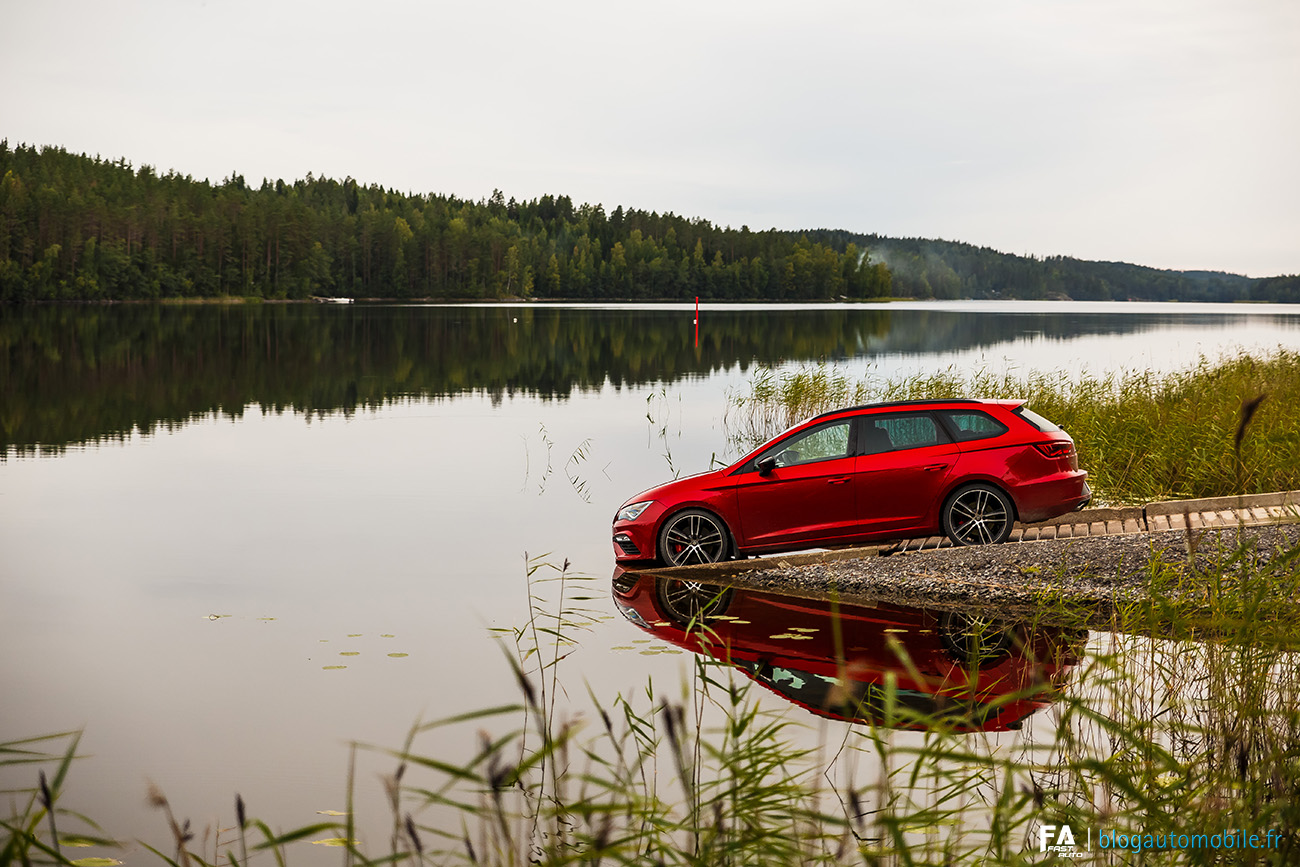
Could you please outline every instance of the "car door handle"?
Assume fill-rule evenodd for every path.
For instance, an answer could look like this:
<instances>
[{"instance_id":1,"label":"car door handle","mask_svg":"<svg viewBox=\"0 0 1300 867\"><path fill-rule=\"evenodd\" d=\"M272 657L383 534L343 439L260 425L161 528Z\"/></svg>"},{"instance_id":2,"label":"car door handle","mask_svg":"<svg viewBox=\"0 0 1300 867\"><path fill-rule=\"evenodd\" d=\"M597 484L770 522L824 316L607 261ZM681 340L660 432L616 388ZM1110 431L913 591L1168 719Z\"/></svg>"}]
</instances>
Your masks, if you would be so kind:
<instances>
[{"instance_id":1,"label":"car door handle","mask_svg":"<svg viewBox=\"0 0 1300 867\"><path fill-rule=\"evenodd\" d=\"M940 464L935 464L923 467L923 471L935 471L947 469L951 464L942 463Z\"/></svg>"},{"instance_id":2,"label":"car door handle","mask_svg":"<svg viewBox=\"0 0 1300 867\"><path fill-rule=\"evenodd\" d=\"M828 484L841 484L848 483L851 479L847 477L843 478L828 479Z\"/></svg>"}]
</instances>

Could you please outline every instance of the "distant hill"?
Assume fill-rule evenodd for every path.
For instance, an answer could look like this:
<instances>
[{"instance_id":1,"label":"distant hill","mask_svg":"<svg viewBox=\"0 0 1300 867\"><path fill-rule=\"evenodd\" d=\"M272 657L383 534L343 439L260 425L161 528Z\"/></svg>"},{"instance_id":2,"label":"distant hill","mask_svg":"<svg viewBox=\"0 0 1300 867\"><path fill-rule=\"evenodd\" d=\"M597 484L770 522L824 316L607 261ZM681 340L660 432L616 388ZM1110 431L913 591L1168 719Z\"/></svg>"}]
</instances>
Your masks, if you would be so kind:
<instances>
[{"instance_id":1,"label":"distant hill","mask_svg":"<svg viewBox=\"0 0 1300 867\"><path fill-rule=\"evenodd\" d=\"M1300 276L1253 279L1225 273L1165 271L1121 263L1016 256L957 242L890 238L838 230L780 231L723 228L696 217L575 203L563 194L519 202L497 191L483 201L469 201L446 195L404 193L351 179L264 180L255 187L235 172L219 183L48 147L12 146L0 140L0 302L247 296L274 299L304 299L314 295L450 299L502 298L577 299L857 300L889 297L1300 301Z\"/></svg>"},{"instance_id":2,"label":"distant hill","mask_svg":"<svg viewBox=\"0 0 1300 867\"><path fill-rule=\"evenodd\" d=\"M833 245L852 243L870 251L871 261L885 264L889 268L895 295L932 298L1120 300L1233 302L1246 301L1300 302L1300 276L1256 279L1226 272L1165 270L1125 263L1092 261L1060 256L1041 258L1010 254L961 242L916 238L902 239L832 230L816 230L808 236Z\"/></svg>"}]
</instances>

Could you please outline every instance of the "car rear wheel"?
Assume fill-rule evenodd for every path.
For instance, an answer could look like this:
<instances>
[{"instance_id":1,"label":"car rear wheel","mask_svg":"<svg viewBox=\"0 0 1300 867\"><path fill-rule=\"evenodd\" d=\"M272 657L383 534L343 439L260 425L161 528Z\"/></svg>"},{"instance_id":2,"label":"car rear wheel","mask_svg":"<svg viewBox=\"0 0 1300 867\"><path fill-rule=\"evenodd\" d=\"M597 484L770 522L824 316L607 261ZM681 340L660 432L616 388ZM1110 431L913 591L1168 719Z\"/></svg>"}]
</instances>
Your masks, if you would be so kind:
<instances>
[{"instance_id":1,"label":"car rear wheel","mask_svg":"<svg viewBox=\"0 0 1300 867\"><path fill-rule=\"evenodd\" d=\"M709 512L698 509L688 509L671 516L663 526L659 536L658 553L662 562L670 566L694 565L717 562L728 558L730 547L730 538L727 528L720 518Z\"/></svg>"},{"instance_id":2,"label":"car rear wheel","mask_svg":"<svg viewBox=\"0 0 1300 867\"><path fill-rule=\"evenodd\" d=\"M959 664L984 668L999 663L1008 656L1014 643L1015 630L1010 624L985 616L963 612L946 612L940 617L939 632L944 647Z\"/></svg>"},{"instance_id":3,"label":"car rear wheel","mask_svg":"<svg viewBox=\"0 0 1300 867\"><path fill-rule=\"evenodd\" d=\"M1001 543L1009 537L1014 521L1013 505L1005 493L990 485L974 484L960 489L949 498L944 507L942 516L944 533L957 545L967 546Z\"/></svg>"}]
</instances>

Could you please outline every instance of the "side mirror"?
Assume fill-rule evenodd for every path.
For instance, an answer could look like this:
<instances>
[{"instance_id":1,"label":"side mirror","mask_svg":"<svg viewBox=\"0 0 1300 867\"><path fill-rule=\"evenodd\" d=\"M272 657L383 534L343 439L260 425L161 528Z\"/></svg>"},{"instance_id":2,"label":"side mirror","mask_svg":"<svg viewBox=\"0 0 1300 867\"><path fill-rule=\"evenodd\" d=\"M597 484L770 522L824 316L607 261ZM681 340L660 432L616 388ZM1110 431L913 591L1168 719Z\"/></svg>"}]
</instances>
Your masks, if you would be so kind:
<instances>
[{"instance_id":1,"label":"side mirror","mask_svg":"<svg viewBox=\"0 0 1300 867\"><path fill-rule=\"evenodd\" d=\"M756 463L756 467L760 476L767 476L774 470L777 464L775 457L770 456L761 459Z\"/></svg>"}]
</instances>

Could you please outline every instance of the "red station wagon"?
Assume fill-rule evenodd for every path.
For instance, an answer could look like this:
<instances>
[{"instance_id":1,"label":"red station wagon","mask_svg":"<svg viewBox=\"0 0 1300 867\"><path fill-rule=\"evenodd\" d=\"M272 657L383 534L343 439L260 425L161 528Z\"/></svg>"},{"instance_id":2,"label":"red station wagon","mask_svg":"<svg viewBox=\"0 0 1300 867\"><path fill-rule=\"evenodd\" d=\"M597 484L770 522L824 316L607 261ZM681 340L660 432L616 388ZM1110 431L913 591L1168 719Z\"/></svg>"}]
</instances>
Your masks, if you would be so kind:
<instances>
[{"instance_id":1,"label":"red station wagon","mask_svg":"<svg viewBox=\"0 0 1300 867\"><path fill-rule=\"evenodd\" d=\"M803 548L842 546L943 533L960 546L1004 542L1015 523L1041 521L1084 507L1092 496L1070 435L1015 400L931 400L874 404L828 412L793 427L726 468L666 483L630 498L617 512L612 528L616 561L654 560L669 565L686 565Z\"/></svg>"}]
</instances>

